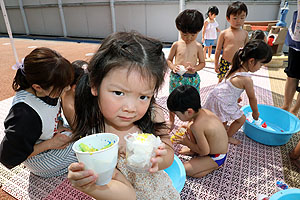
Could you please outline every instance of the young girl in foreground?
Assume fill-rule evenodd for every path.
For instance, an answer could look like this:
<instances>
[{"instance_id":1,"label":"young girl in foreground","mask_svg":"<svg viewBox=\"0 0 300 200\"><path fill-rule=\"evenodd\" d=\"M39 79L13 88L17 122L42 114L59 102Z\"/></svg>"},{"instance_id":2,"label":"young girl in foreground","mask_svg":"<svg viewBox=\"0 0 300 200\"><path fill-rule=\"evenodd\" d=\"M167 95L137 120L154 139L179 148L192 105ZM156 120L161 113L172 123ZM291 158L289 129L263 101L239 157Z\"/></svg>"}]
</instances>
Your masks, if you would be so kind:
<instances>
[{"instance_id":1,"label":"young girl in foreground","mask_svg":"<svg viewBox=\"0 0 300 200\"><path fill-rule=\"evenodd\" d=\"M238 104L238 100L242 92L245 90L247 95L249 99L250 106L252 110L252 115L255 120L259 119L259 114L257 106L257 100L255 96L254 88L253 83L251 76L248 72L254 72L260 69L263 64L270 62L272 55L271 49L264 41L260 40L252 40L245 45L243 49L239 49L235 54L233 60L233 64L231 69L226 76L226 79L216 86L213 90L209 95L204 106L203 107L210 110L216 114L220 118L226 128L228 120L234 120L228 128L227 132L229 139L229 143L238 144L241 142L233 137L233 136L241 127L244 123L246 119L243 113Z\"/></svg>"},{"instance_id":2,"label":"young girl in foreground","mask_svg":"<svg viewBox=\"0 0 300 200\"><path fill-rule=\"evenodd\" d=\"M23 65L19 65L13 83L13 88L16 92L10 111L4 122L5 130L5 136L1 142L0 151L0 160L3 165L10 169L22 163L34 174L44 177L58 176L66 173L69 165L77 160L74 152L69 144L71 138L66 135L59 133L65 130L59 123L59 119L61 109L59 97L69 86L73 79L73 70L69 61L53 50L46 48L37 48L25 57Z\"/></svg>"},{"instance_id":3,"label":"young girl in foreground","mask_svg":"<svg viewBox=\"0 0 300 200\"><path fill-rule=\"evenodd\" d=\"M99 132L110 132L118 135L120 140L119 145L119 157L117 166L111 182L104 186L95 185L96 175L91 171L84 170L84 163L74 163L70 165L68 177L73 186L82 191L97 199L180 199L180 196L173 186L171 180L163 170L171 165L174 158L174 154L165 122L163 112L155 103L154 97L162 84L167 67L166 61L162 50L162 44L156 40L148 38L136 33L128 33L122 32L113 34L104 40L98 51L91 60L88 67L89 74L83 75L76 87L75 102L75 111L76 115L75 119L76 127L74 133L75 140L85 136ZM128 170L125 165L125 143L124 136L133 132L146 133L151 133L160 137L163 143L156 152L156 157L151 158L152 166L148 173L135 173Z\"/></svg>"}]
</instances>

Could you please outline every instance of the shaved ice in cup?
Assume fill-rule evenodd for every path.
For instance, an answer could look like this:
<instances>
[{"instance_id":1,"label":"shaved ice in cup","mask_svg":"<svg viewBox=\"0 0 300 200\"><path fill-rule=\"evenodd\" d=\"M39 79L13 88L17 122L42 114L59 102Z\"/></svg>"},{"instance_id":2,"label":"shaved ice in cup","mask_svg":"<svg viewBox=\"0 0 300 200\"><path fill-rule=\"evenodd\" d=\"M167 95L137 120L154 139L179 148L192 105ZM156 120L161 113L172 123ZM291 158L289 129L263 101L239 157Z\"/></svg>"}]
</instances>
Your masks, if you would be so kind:
<instances>
[{"instance_id":1,"label":"shaved ice in cup","mask_svg":"<svg viewBox=\"0 0 300 200\"><path fill-rule=\"evenodd\" d=\"M89 169L93 170L97 175L98 173L98 178L96 182L97 185L106 185L111 181L114 170L117 164L118 154L118 148L119 138L117 135L110 133L98 133L100 134L95 134L84 137L75 142L72 147L76 154L78 161L84 163L85 169Z\"/></svg>"},{"instance_id":2,"label":"shaved ice in cup","mask_svg":"<svg viewBox=\"0 0 300 200\"><path fill-rule=\"evenodd\" d=\"M124 138L126 142L126 165L129 170L138 173L146 173L151 168L152 164L150 161L151 157L155 157L155 151L159 146L162 142L158 136L157 137L152 134L142 133L133 133L125 136Z\"/></svg>"},{"instance_id":3,"label":"shaved ice in cup","mask_svg":"<svg viewBox=\"0 0 300 200\"><path fill-rule=\"evenodd\" d=\"M187 71L187 69L186 71L185 66L181 65L179 65L180 70L176 73L181 76Z\"/></svg>"}]
</instances>

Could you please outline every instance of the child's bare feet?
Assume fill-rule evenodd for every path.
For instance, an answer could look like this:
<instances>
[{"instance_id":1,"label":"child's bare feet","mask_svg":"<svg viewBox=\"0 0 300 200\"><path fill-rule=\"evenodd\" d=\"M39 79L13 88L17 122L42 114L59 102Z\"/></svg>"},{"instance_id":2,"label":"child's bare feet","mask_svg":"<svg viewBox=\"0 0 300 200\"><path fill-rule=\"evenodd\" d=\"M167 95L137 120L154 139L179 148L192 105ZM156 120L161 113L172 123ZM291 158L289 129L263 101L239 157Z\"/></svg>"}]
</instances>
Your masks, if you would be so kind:
<instances>
[{"instance_id":1,"label":"child's bare feet","mask_svg":"<svg viewBox=\"0 0 300 200\"><path fill-rule=\"evenodd\" d=\"M228 140L229 143L237 145L241 144L241 141L232 137L229 137Z\"/></svg>"},{"instance_id":2,"label":"child's bare feet","mask_svg":"<svg viewBox=\"0 0 300 200\"><path fill-rule=\"evenodd\" d=\"M180 154L187 155L191 156L195 154L195 152L191 151L190 148L186 147L188 146L183 146L179 152Z\"/></svg>"}]
</instances>

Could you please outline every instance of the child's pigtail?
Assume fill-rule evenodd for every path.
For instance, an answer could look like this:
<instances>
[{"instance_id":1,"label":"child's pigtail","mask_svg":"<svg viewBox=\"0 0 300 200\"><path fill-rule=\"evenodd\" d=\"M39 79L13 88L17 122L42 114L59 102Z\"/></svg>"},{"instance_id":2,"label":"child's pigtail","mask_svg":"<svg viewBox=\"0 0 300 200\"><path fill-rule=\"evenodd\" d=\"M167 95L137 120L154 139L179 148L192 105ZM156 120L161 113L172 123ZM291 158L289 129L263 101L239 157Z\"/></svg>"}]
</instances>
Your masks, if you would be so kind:
<instances>
[{"instance_id":1,"label":"child's pigtail","mask_svg":"<svg viewBox=\"0 0 300 200\"><path fill-rule=\"evenodd\" d=\"M75 95L75 128L73 136L73 140L75 141L79 139L81 137L92 134L92 130L98 126L99 113L98 96L93 96L91 92L91 88L89 85L89 76L88 74L84 74L78 82L76 86Z\"/></svg>"}]
</instances>

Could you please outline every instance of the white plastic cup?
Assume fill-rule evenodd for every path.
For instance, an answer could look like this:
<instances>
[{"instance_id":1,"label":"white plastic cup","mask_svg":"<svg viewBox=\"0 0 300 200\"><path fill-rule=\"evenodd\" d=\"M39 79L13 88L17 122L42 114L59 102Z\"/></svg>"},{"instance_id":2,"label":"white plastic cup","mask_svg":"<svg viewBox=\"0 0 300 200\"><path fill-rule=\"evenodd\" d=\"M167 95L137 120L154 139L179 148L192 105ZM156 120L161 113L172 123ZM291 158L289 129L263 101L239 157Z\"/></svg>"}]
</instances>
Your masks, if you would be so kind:
<instances>
[{"instance_id":1,"label":"white plastic cup","mask_svg":"<svg viewBox=\"0 0 300 200\"><path fill-rule=\"evenodd\" d=\"M187 71L183 65L179 65L180 69L177 73L177 74L181 76Z\"/></svg>"},{"instance_id":2,"label":"white plastic cup","mask_svg":"<svg viewBox=\"0 0 300 200\"><path fill-rule=\"evenodd\" d=\"M155 151L161 143L161 141L159 138L155 138L155 136L151 135L153 138L149 140L142 142L138 140L136 140L137 134L129 134L124 137L124 138L126 142L126 165L129 170L138 173L147 173L150 168L152 165L150 159L155 156Z\"/></svg>"},{"instance_id":3,"label":"white plastic cup","mask_svg":"<svg viewBox=\"0 0 300 200\"><path fill-rule=\"evenodd\" d=\"M84 137L75 142L72 147L76 154L78 161L84 163L85 169L89 169L93 170L97 175L98 173L98 178L96 182L97 185L106 185L111 181L113 173L117 163L118 157L118 148L119 138L117 135L110 133L98 133L100 134L95 134ZM82 142L87 145L91 148L92 147L98 149L98 151L92 152L82 152L79 146ZM107 148L101 149L111 143L113 143L113 145Z\"/></svg>"}]
</instances>

